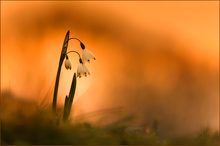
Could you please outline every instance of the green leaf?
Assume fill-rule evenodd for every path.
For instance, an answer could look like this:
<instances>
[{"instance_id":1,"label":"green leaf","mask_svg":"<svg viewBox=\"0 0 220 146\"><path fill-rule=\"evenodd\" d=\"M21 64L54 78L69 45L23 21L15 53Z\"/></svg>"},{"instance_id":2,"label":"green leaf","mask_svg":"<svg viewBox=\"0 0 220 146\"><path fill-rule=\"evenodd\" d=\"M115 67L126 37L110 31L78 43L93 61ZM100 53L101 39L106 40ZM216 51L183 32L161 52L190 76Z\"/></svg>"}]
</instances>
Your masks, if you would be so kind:
<instances>
[{"instance_id":1,"label":"green leaf","mask_svg":"<svg viewBox=\"0 0 220 146\"><path fill-rule=\"evenodd\" d=\"M75 92L76 86L76 73L74 73L71 86L70 93L69 91L70 102L72 102Z\"/></svg>"},{"instance_id":2,"label":"green leaf","mask_svg":"<svg viewBox=\"0 0 220 146\"><path fill-rule=\"evenodd\" d=\"M75 93L76 87L76 73L74 73L71 86L69 94L69 100L68 111L68 115L70 113L73 101Z\"/></svg>"},{"instance_id":3,"label":"green leaf","mask_svg":"<svg viewBox=\"0 0 220 146\"><path fill-rule=\"evenodd\" d=\"M63 119L64 121L67 120L70 114L71 109L75 93L76 87L76 73L74 73L71 86L68 99L66 104L66 99L65 101L64 110L64 114Z\"/></svg>"},{"instance_id":4,"label":"green leaf","mask_svg":"<svg viewBox=\"0 0 220 146\"><path fill-rule=\"evenodd\" d=\"M68 44L69 39L70 31L68 30L65 37L61 53L59 62L58 69L56 77L54 92L53 99L52 109L54 113L56 113L57 97L59 82L60 74L63 62L64 61L67 50Z\"/></svg>"},{"instance_id":5,"label":"green leaf","mask_svg":"<svg viewBox=\"0 0 220 146\"><path fill-rule=\"evenodd\" d=\"M70 31L68 30L65 37L62 50L61 53L62 56L64 54L65 55L67 51L69 39Z\"/></svg>"}]
</instances>

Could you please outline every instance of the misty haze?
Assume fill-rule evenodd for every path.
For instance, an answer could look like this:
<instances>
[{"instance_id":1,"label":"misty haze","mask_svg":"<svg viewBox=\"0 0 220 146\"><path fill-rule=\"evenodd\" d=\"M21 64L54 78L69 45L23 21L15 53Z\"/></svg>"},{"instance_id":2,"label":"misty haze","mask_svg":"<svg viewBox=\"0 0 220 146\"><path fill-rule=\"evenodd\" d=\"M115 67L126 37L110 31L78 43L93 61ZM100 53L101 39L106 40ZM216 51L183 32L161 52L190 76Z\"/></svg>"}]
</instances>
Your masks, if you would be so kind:
<instances>
[{"instance_id":1,"label":"misty haze","mask_svg":"<svg viewBox=\"0 0 220 146\"><path fill-rule=\"evenodd\" d=\"M16 138L16 132L9 133L23 124L22 119L26 119L29 126L35 123L34 118L41 116L39 112L46 111L50 116L55 81L60 54L66 32L69 30L72 37L80 38L95 55L96 60L89 63L90 76L77 78L77 85L69 122L70 125L86 123L90 126L101 128L111 125L119 125L123 127L124 131L132 135L137 133L148 134L154 129L158 137L175 137L187 135L194 136L202 129L210 130L210 133L216 133L219 139L219 12L218 2L147 2L69 2L9 2L3 1L1 5L1 108L1 118L3 130L1 140L6 144L78 144L71 141L58 142L50 143L50 140L40 141L32 141ZM66 96L69 92L73 74L77 69L78 58L74 55L69 55L72 62L72 70L67 70L62 66L58 94L58 108L62 111ZM69 41L68 50L82 51L77 41ZM103 142L98 138L97 143L91 140L88 144L99 144ZM123 144L114 139L112 144ZM18 124L7 131L7 126L14 125ZM40 119L47 123L47 116ZM138 144L135 140L134 143L124 140L129 144ZM74 130L82 132L80 126ZM145 144L143 139L139 144ZM170 144L167 140L164 144Z\"/></svg>"}]
</instances>

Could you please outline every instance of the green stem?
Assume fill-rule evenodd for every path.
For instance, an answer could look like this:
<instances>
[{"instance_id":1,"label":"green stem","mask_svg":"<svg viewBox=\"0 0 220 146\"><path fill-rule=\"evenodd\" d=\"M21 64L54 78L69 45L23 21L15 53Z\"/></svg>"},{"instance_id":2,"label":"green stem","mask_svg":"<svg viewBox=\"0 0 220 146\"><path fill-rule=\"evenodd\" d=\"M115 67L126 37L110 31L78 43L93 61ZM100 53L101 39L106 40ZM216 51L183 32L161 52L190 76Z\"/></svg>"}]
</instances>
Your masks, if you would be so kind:
<instances>
[{"instance_id":1,"label":"green stem","mask_svg":"<svg viewBox=\"0 0 220 146\"><path fill-rule=\"evenodd\" d=\"M75 51L70 51L66 53L66 55L72 52L77 54L79 57L80 59L81 57L79 53L80 52Z\"/></svg>"},{"instance_id":2,"label":"green stem","mask_svg":"<svg viewBox=\"0 0 220 146\"><path fill-rule=\"evenodd\" d=\"M60 74L63 62L64 61L67 50L69 38L70 31L68 30L65 37L61 53L59 63L58 69L56 77L54 92L53 97L52 109L54 113L56 113L57 97L59 82Z\"/></svg>"}]
</instances>

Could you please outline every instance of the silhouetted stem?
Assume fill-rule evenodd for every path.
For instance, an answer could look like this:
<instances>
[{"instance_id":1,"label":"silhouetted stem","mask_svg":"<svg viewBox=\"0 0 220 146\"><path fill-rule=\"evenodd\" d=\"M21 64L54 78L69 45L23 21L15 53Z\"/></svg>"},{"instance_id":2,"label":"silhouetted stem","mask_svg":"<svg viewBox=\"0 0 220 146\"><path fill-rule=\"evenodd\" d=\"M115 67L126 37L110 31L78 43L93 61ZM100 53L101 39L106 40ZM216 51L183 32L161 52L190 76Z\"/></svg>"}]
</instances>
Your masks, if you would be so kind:
<instances>
[{"instance_id":1,"label":"silhouetted stem","mask_svg":"<svg viewBox=\"0 0 220 146\"><path fill-rule=\"evenodd\" d=\"M85 49L85 46L82 42L82 41L77 38L69 38L69 40L74 39L80 42L80 45L82 49Z\"/></svg>"},{"instance_id":2,"label":"silhouetted stem","mask_svg":"<svg viewBox=\"0 0 220 146\"><path fill-rule=\"evenodd\" d=\"M56 77L54 92L53 99L52 109L54 113L56 113L57 97L59 82L60 74L62 66L63 61L64 61L67 50L69 38L70 31L68 30L65 37L61 53L59 63L58 69Z\"/></svg>"},{"instance_id":3,"label":"silhouetted stem","mask_svg":"<svg viewBox=\"0 0 220 146\"><path fill-rule=\"evenodd\" d=\"M66 53L66 55L72 52L78 54L79 58L81 58L80 54L76 51L70 51Z\"/></svg>"},{"instance_id":4,"label":"silhouetted stem","mask_svg":"<svg viewBox=\"0 0 220 146\"><path fill-rule=\"evenodd\" d=\"M69 38L69 40L74 39L79 41L80 42L82 41L77 38Z\"/></svg>"}]
</instances>

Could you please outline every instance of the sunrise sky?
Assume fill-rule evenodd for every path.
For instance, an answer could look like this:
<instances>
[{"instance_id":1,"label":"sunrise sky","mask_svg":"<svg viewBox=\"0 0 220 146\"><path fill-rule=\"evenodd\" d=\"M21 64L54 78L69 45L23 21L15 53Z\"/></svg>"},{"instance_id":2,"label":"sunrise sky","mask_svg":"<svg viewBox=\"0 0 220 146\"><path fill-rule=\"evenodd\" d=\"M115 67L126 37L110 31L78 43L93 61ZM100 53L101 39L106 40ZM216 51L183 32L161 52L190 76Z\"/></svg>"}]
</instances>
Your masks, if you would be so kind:
<instances>
[{"instance_id":1,"label":"sunrise sky","mask_svg":"<svg viewBox=\"0 0 220 146\"><path fill-rule=\"evenodd\" d=\"M43 99L48 98L47 103L51 104L54 85L61 50L66 31L70 30L71 37L76 37L83 41L88 49L94 53L97 59L87 65L91 73L90 77L77 79L77 87L72 114L75 116L106 108L122 108L119 114L108 114L96 117L96 122L105 123L124 115L136 115L135 123L146 124L157 118L162 124L163 130L171 129L177 133L192 131L207 125L215 129L219 128L219 12L219 1L196 1L192 2L186 1L153 2L147 1L134 2L130 1L124 2L103 1L99 2L88 2L84 1L78 2L56 2L1 1L1 91L9 90L21 98L29 100L34 100L40 103ZM77 70L78 59L73 54L70 58L73 64L73 68L70 72L63 67L61 75L58 97L62 106L65 94L68 94L73 74ZM68 50L82 51L77 41L70 41ZM182 126L183 120L186 125Z\"/></svg>"}]
</instances>

